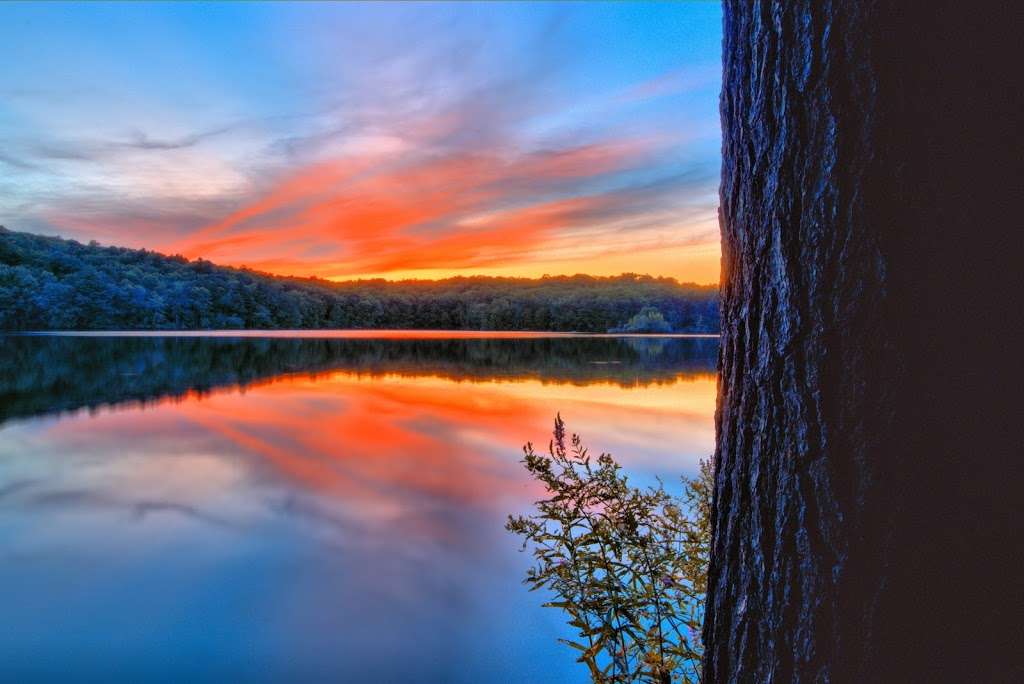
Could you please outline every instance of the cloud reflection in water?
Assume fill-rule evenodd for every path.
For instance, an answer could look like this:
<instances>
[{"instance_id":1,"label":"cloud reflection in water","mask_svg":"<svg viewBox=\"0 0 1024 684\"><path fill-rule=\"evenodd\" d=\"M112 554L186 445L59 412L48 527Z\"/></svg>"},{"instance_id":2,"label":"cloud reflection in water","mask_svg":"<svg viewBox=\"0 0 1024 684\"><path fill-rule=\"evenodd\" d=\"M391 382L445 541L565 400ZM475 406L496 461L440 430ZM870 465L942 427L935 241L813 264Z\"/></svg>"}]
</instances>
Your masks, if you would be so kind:
<instances>
[{"instance_id":1,"label":"cloud reflection in water","mask_svg":"<svg viewBox=\"0 0 1024 684\"><path fill-rule=\"evenodd\" d=\"M26 373L0 367L6 419L0 426L0 577L9 623L20 626L0 636L0 662L11 664L11 674L181 678L334 678L381 681L577 680L584 674L553 640L562 630L555 611L542 611L518 582L528 561L501 528L505 513L525 507L540 495L517 463L523 441L546 442L552 416L559 410L594 449L612 451L641 483L690 472L713 445L714 341L673 340L423 341L360 341L357 345L308 340L22 340L1 343ZM149 397L113 382L128 367L142 370ZM109 390L78 398L63 389L76 384ZM24 361L49 354L48 372Z\"/></svg>"}]
</instances>

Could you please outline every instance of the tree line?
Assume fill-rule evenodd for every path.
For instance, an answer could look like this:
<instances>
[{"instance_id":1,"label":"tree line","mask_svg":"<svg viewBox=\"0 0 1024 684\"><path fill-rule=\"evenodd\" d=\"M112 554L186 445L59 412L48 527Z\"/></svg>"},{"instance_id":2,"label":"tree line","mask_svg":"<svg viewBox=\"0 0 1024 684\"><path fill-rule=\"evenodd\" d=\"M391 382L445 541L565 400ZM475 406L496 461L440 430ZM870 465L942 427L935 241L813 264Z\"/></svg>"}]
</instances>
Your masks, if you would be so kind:
<instances>
[{"instance_id":1,"label":"tree line","mask_svg":"<svg viewBox=\"0 0 1024 684\"><path fill-rule=\"evenodd\" d=\"M316 278L283 277L152 252L10 231L0 227L0 330L193 329L250 329L383 328L605 332L623 326L645 309L656 310L666 324L659 329L686 332L718 332L718 288L630 273L608 278L583 275L538 278L458 277L435 281L388 281L381 279L334 282Z\"/></svg>"},{"instance_id":2,"label":"tree line","mask_svg":"<svg viewBox=\"0 0 1024 684\"><path fill-rule=\"evenodd\" d=\"M405 377L437 376L460 381L485 382L500 378L531 379L544 383L567 384L614 383L623 386L647 386L714 374L717 360L717 339L692 339L593 337L506 339L329 339L204 337L93 337L0 335L0 426L14 418L131 403L143 403L226 387L243 388L284 374L316 375L342 371L368 376L399 375Z\"/></svg>"}]
</instances>

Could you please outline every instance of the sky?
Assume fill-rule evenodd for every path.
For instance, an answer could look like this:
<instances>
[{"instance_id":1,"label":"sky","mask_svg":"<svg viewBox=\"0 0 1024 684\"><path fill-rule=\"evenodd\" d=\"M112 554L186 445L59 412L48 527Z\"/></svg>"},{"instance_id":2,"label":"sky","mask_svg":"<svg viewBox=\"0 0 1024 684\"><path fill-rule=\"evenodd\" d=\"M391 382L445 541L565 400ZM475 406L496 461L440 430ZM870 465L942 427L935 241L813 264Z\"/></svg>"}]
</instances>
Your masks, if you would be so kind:
<instances>
[{"instance_id":1,"label":"sky","mask_svg":"<svg viewBox=\"0 0 1024 684\"><path fill-rule=\"evenodd\" d=\"M172 253L283 274L331 278L435 278L459 275L521 276L642 273L704 283L718 282L720 257L716 210L720 151L719 116L721 12L718 2L640 3L253 3L2 3L0 19L0 223L8 228Z\"/></svg>"}]
</instances>

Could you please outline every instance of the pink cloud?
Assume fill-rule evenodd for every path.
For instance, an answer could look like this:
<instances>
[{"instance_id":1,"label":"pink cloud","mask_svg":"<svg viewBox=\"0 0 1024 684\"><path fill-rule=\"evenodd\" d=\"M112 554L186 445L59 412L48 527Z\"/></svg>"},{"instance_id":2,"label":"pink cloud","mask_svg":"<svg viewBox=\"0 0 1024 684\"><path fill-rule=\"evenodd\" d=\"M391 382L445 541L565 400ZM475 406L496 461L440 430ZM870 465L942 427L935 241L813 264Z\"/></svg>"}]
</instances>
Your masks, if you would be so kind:
<instances>
[{"instance_id":1,"label":"pink cloud","mask_svg":"<svg viewBox=\"0 0 1024 684\"><path fill-rule=\"evenodd\" d=\"M619 140L516 155L474 152L425 155L410 159L371 153L313 164L291 175L263 196L190 235L163 247L164 251L294 275L348 276L428 268L456 268L524 259L558 231L597 216L618 197L612 193L551 199L547 193L565 183L575 184L633 168L652 152L652 144L641 140Z\"/></svg>"}]
</instances>

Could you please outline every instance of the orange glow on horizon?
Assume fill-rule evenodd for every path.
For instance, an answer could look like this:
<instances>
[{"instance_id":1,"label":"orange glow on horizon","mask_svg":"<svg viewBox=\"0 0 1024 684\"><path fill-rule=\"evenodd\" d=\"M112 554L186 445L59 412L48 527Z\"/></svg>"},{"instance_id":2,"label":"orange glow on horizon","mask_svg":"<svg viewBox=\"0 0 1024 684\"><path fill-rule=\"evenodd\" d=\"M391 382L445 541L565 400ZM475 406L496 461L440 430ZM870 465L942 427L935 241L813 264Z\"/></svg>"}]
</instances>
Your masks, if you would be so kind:
<instances>
[{"instance_id":1,"label":"orange glow on horizon","mask_svg":"<svg viewBox=\"0 0 1024 684\"><path fill-rule=\"evenodd\" d=\"M530 276L639 273L674 277L682 282L717 283L719 272L717 229L707 218L675 224L670 213L649 209L642 189L595 192L546 198L567 182L582 182L640 166L658 146L652 140L619 140L558 150L512 155L479 152L407 157L383 150L312 164L283 179L255 200L185 237L156 247L160 251L232 266L244 266L273 274L343 280L367 278L435 280L459 275ZM638 229L620 225L626 220L652 227Z\"/></svg>"},{"instance_id":2,"label":"orange glow on horizon","mask_svg":"<svg viewBox=\"0 0 1024 684\"><path fill-rule=\"evenodd\" d=\"M358 278L394 280L441 280L454 277L489 276L493 277L538 278L545 276L570 276L581 274L603 277L613 277L628 273L674 278L680 282L691 282L703 285L718 285L720 281L720 248L718 242L706 244L641 249L624 252L618 251L587 258L544 260L526 263L455 269L435 268L400 270L361 274ZM317 271L293 263L284 265L284 271L261 269L276 272L290 271L289 275L314 277L318 275ZM326 278L338 282L353 280L352 276Z\"/></svg>"}]
</instances>

